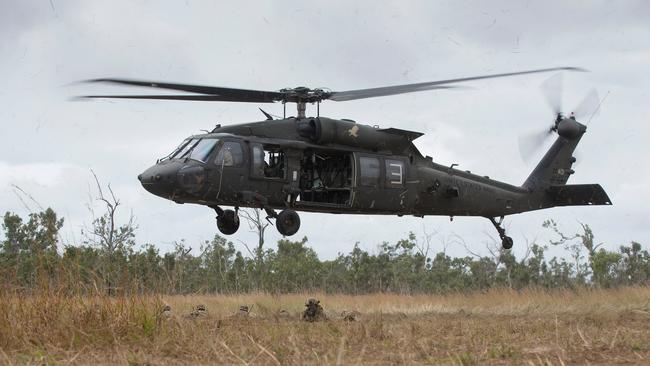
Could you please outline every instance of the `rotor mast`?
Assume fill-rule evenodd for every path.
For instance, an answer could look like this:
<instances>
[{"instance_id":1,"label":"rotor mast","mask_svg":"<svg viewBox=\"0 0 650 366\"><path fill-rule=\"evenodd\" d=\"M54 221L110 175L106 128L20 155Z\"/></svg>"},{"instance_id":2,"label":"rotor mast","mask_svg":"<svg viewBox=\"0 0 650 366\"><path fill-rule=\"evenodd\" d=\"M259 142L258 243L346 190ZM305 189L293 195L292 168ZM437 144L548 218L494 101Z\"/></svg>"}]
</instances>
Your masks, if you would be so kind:
<instances>
[{"instance_id":1,"label":"rotor mast","mask_svg":"<svg viewBox=\"0 0 650 366\"><path fill-rule=\"evenodd\" d=\"M300 101L301 102L297 102L297 119L301 119L306 118L306 102Z\"/></svg>"},{"instance_id":2,"label":"rotor mast","mask_svg":"<svg viewBox=\"0 0 650 366\"><path fill-rule=\"evenodd\" d=\"M293 88L289 88L281 89L280 91L283 95L282 103L286 104L288 102L294 102L297 106L297 119L302 119L306 118L306 107L307 103L320 103L321 100L329 98L329 93L321 89L312 89L305 87L297 87Z\"/></svg>"}]
</instances>

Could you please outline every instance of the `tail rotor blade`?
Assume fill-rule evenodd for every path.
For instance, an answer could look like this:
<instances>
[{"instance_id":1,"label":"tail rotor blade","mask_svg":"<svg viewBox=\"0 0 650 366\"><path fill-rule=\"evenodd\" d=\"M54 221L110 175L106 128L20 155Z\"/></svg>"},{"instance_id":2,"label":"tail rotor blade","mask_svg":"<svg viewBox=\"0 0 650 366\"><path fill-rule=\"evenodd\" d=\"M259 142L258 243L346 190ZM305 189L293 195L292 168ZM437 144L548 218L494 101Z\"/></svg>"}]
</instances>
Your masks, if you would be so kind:
<instances>
[{"instance_id":1,"label":"tail rotor blade","mask_svg":"<svg viewBox=\"0 0 650 366\"><path fill-rule=\"evenodd\" d=\"M564 112L562 107L563 87L563 74L559 73L552 76L542 83L541 89L545 96L548 104L552 109L556 117L554 126L544 131L531 133L519 137L519 149L523 162L529 162L546 143L547 139L552 136L554 131L558 132L558 125L562 118L568 117ZM584 124L587 124L599 109L602 102L599 98L595 89L589 93L576 109L571 112L571 116L578 119L587 117L590 119Z\"/></svg>"},{"instance_id":2,"label":"tail rotor blade","mask_svg":"<svg viewBox=\"0 0 650 366\"><path fill-rule=\"evenodd\" d=\"M562 105L563 83L563 73L559 73L552 76L542 83L541 88L546 98L547 102L553 111L555 115L556 115L562 112Z\"/></svg>"},{"instance_id":3,"label":"tail rotor blade","mask_svg":"<svg viewBox=\"0 0 650 366\"><path fill-rule=\"evenodd\" d=\"M596 90L592 89L578 106L573 112L576 118L579 119L592 118L598 113L600 105L600 101L599 96Z\"/></svg>"},{"instance_id":4,"label":"tail rotor blade","mask_svg":"<svg viewBox=\"0 0 650 366\"><path fill-rule=\"evenodd\" d=\"M519 148L521 157L524 162L529 162L536 154L545 144L546 140L551 136L551 129L539 132L535 132L524 135L519 137Z\"/></svg>"}]
</instances>

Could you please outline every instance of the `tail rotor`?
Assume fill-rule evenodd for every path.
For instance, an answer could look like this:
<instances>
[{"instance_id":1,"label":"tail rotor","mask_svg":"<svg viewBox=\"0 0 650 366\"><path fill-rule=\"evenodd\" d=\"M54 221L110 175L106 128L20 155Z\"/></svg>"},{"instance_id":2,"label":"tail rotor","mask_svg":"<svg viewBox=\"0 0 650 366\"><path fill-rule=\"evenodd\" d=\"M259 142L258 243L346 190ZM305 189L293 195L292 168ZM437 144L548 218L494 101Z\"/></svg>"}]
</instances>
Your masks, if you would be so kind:
<instances>
[{"instance_id":1,"label":"tail rotor","mask_svg":"<svg viewBox=\"0 0 650 366\"><path fill-rule=\"evenodd\" d=\"M576 120L582 120L588 118L585 125L594 118L597 113L602 102L599 98L597 91L593 89L589 92L579 105L568 116L564 114L562 103L563 95L563 78L562 74L556 74L548 79L541 85L541 89L545 97L548 104L554 113L555 119L552 125L540 131L538 130L524 135L519 138L519 148L522 159L526 162L530 161L542 148L547 145L554 132L562 134L565 130L560 126L565 119Z\"/></svg>"}]
</instances>

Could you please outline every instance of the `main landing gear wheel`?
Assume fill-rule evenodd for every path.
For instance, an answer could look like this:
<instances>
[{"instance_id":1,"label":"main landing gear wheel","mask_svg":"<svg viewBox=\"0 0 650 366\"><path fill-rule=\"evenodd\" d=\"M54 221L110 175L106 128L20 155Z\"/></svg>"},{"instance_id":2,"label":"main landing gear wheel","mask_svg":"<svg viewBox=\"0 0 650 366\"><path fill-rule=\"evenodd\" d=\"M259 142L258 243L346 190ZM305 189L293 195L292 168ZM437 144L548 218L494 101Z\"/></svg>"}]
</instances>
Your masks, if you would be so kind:
<instances>
[{"instance_id":1,"label":"main landing gear wheel","mask_svg":"<svg viewBox=\"0 0 650 366\"><path fill-rule=\"evenodd\" d=\"M497 230L502 241L502 247L507 250L512 248L513 246L513 239L510 237L506 235L506 231L505 230L502 226L503 218L505 217L501 216L498 222L492 217L487 217L495 227Z\"/></svg>"},{"instance_id":2,"label":"main landing gear wheel","mask_svg":"<svg viewBox=\"0 0 650 366\"><path fill-rule=\"evenodd\" d=\"M221 211L223 212L217 216L217 226L220 232L226 235L232 235L238 230L240 223L239 217L235 211L230 209Z\"/></svg>"},{"instance_id":3,"label":"main landing gear wheel","mask_svg":"<svg viewBox=\"0 0 650 366\"><path fill-rule=\"evenodd\" d=\"M277 215L276 220L276 225L278 232L285 236L290 236L295 234L299 230L300 226L300 219L298 214L293 210L288 209L284 209Z\"/></svg>"}]
</instances>

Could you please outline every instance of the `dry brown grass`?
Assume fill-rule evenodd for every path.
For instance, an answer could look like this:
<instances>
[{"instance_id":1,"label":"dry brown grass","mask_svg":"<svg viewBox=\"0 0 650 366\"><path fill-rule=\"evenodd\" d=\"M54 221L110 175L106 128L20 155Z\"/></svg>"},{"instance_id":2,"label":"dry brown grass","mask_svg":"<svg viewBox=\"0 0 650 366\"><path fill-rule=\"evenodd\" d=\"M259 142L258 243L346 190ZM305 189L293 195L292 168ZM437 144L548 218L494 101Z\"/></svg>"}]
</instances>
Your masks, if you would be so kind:
<instances>
[{"instance_id":1,"label":"dry brown grass","mask_svg":"<svg viewBox=\"0 0 650 366\"><path fill-rule=\"evenodd\" d=\"M516 291L502 290L485 293L438 296L403 296L387 294L356 296L313 294L271 296L265 295L131 297L117 298L95 297L67 297L51 294L29 295L6 295L0 298L0 363L11 364L337 364L444 364L452 365L495 364L561 365L566 364L650 364L650 288L626 288L615 290L548 291L538 290ZM299 320L304 301L311 296L319 298L330 318L327 322L307 323ZM184 318L196 304L206 304L208 316L191 319ZM342 310L358 310L362 315L357 322L345 322L339 317ZM253 307L249 317L232 316L243 303ZM166 318L159 312L165 302L172 306L172 317ZM278 314L281 308L290 312L287 318Z\"/></svg>"}]
</instances>

